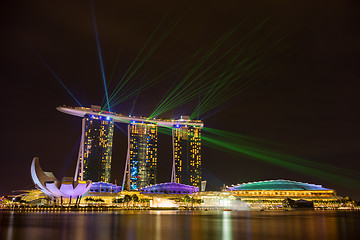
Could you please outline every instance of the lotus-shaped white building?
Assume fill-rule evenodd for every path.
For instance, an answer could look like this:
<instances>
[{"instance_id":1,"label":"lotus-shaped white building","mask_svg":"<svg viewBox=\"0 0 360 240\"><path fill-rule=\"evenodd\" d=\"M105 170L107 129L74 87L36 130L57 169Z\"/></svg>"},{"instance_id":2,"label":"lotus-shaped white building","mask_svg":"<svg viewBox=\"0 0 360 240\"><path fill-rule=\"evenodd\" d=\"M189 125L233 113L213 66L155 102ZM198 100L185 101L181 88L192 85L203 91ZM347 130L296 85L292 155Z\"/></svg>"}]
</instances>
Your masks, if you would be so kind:
<instances>
[{"instance_id":1,"label":"lotus-shaped white building","mask_svg":"<svg viewBox=\"0 0 360 240\"><path fill-rule=\"evenodd\" d=\"M86 194L90 189L93 183L89 180L85 181L76 181L71 177L64 177L61 182L56 178L52 172L44 172L41 167L39 163L39 157L34 157L31 166L31 174L33 181L38 189L48 196L53 197L76 198L80 197Z\"/></svg>"}]
</instances>

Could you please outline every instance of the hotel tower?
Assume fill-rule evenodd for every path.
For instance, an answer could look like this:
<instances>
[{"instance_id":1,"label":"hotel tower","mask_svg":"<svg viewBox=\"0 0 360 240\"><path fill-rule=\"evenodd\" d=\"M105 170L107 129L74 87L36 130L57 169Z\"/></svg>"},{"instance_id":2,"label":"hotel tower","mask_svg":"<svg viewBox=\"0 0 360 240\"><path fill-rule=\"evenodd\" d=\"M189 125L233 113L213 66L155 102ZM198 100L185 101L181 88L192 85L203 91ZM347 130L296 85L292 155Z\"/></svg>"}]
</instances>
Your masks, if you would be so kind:
<instances>
[{"instance_id":1,"label":"hotel tower","mask_svg":"<svg viewBox=\"0 0 360 240\"><path fill-rule=\"evenodd\" d=\"M189 185L199 188L201 181L201 129L204 123L200 120L190 120L189 117L182 117L178 120L166 119L151 119L140 117L130 116L101 110L99 106L91 105L91 108L83 107L72 107L64 106L56 108L61 112L82 118L82 131L79 151L74 180L91 180L94 182L110 182L112 148L114 127L114 122L128 125L128 133L127 154L123 181L122 186L122 190L133 190L156 184L157 178L157 154L158 144L157 139L158 127L168 128L172 129L173 161L171 181Z\"/></svg>"},{"instance_id":2,"label":"hotel tower","mask_svg":"<svg viewBox=\"0 0 360 240\"><path fill-rule=\"evenodd\" d=\"M175 124L172 130L173 146L173 161L172 182L180 183L196 187L200 187L201 181L201 131L200 127L188 125L188 124L181 125L179 124Z\"/></svg>"},{"instance_id":3,"label":"hotel tower","mask_svg":"<svg viewBox=\"0 0 360 240\"><path fill-rule=\"evenodd\" d=\"M130 190L132 190L148 186L156 183L157 157L157 125L149 123L139 123L131 122L128 127L129 127L130 138L129 141L130 144L129 149L129 155L130 163L129 161L130 177Z\"/></svg>"},{"instance_id":4,"label":"hotel tower","mask_svg":"<svg viewBox=\"0 0 360 240\"><path fill-rule=\"evenodd\" d=\"M83 121L85 124L84 140L83 171L84 176L82 180L90 180L94 182L110 182L111 168L112 149L113 137L114 125L112 120L108 120L104 117L100 116L89 115L85 115Z\"/></svg>"}]
</instances>

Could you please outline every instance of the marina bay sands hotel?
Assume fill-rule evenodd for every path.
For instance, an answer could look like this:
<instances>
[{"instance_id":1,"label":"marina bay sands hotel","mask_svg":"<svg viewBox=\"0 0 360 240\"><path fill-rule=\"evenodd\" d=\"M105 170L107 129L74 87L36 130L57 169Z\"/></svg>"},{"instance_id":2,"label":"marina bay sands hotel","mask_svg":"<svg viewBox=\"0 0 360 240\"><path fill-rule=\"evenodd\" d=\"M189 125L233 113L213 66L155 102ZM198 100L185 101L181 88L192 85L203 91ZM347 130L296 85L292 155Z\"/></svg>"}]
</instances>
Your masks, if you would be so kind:
<instances>
[{"instance_id":1,"label":"marina bay sands hotel","mask_svg":"<svg viewBox=\"0 0 360 240\"><path fill-rule=\"evenodd\" d=\"M128 128L128 139L127 154L123 182L122 186L123 190L135 190L157 183L157 159L158 145L157 140L158 128L167 128L171 130L172 136L172 145L173 149L171 182L180 183L197 187L200 187L201 181L201 130L203 127L203 122L199 120L191 120L186 115L177 120L163 119L150 119L141 117L127 116L113 112L101 111L101 107L93 105L89 108L83 107L72 107L64 106L56 108L61 112L82 118L82 128L81 139L74 180L91 180L94 182L110 182L113 139L114 127L115 122L127 124Z\"/></svg>"}]
</instances>

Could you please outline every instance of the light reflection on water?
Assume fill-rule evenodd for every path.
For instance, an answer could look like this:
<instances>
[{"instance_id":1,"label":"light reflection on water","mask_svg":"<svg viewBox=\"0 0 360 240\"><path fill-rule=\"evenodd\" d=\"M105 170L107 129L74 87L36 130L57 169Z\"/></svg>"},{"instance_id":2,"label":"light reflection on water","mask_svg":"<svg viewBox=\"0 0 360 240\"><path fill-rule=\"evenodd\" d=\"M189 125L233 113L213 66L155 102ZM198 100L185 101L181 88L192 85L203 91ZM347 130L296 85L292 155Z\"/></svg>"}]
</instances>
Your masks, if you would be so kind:
<instances>
[{"instance_id":1,"label":"light reflection on water","mask_svg":"<svg viewBox=\"0 0 360 240\"><path fill-rule=\"evenodd\" d=\"M225 211L224 213L223 211L222 228L222 239L224 240L228 240L232 239L232 223L231 212Z\"/></svg>"},{"instance_id":2,"label":"light reflection on water","mask_svg":"<svg viewBox=\"0 0 360 240\"><path fill-rule=\"evenodd\" d=\"M238 239L256 240L261 239L352 239L360 239L360 212L311 211L271 212L249 212L245 211L239 212L231 211L164 211L130 211L108 212L62 212L58 213L54 212L47 213L43 212L0 212L0 239L10 240L15 239L33 240L38 239L64 239L69 240L73 239L82 240L101 239L105 240L120 239L147 239L151 240L174 239L221 239L225 240Z\"/></svg>"}]
</instances>

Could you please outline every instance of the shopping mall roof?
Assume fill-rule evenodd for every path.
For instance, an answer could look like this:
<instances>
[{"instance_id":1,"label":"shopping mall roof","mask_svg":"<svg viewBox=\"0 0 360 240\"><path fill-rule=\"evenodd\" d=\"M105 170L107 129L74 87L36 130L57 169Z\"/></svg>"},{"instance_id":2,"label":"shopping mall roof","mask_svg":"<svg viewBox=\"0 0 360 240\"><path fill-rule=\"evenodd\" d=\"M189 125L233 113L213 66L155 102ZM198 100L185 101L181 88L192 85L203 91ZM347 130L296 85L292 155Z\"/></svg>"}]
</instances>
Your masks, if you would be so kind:
<instances>
[{"instance_id":1,"label":"shopping mall roof","mask_svg":"<svg viewBox=\"0 0 360 240\"><path fill-rule=\"evenodd\" d=\"M171 182L168 183L162 183L149 186L140 189L138 190L142 193L146 193L151 194L151 193L156 194L191 194L199 191L198 187L191 186L183 184Z\"/></svg>"},{"instance_id":2,"label":"shopping mall roof","mask_svg":"<svg viewBox=\"0 0 360 240\"><path fill-rule=\"evenodd\" d=\"M230 191L252 190L306 190L310 191L325 190L330 190L332 189L325 188L320 185L299 182L287 180L268 180L266 181L252 182L240 184L226 188Z\"/></svg>"}]
</instances>

